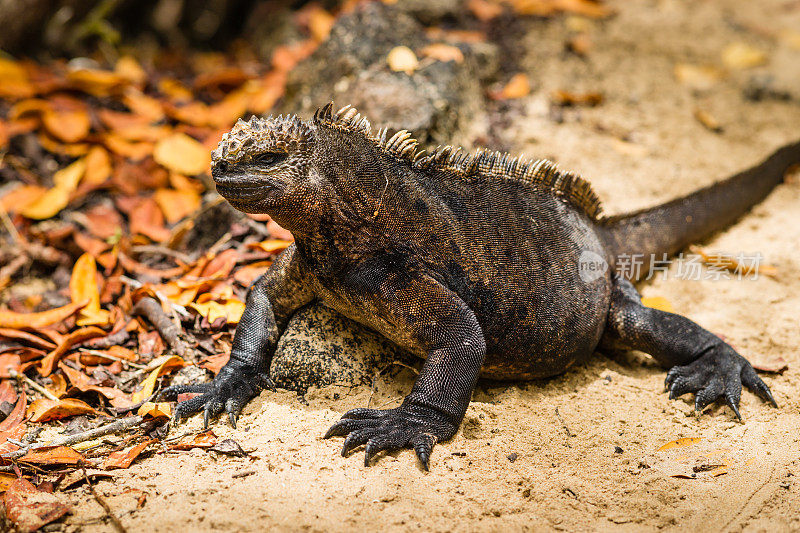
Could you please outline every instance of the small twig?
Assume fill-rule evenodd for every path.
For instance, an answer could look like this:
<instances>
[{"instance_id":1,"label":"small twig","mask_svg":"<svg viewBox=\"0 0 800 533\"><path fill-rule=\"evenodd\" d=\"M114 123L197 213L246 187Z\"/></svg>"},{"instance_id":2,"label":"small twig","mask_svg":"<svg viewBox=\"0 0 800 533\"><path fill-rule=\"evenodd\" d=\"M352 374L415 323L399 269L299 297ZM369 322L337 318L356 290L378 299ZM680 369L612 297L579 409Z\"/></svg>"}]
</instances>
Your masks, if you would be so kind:
<instances>
[{"instance_id":1,"label":"small twig","mask_svg":"<svg viewBox=\"0 0 800 533\"><path fill-rule=\"evenodd\" d=\"M29 263L30 259L25 255L18 255L15 259L11 260L8 264L0 269L0 280L5 279L10 279L22 268Z\"/></svg>"},{"instance_id":2,"label":"small twig","mask_svg":"<svg viewBox=\"0 0 800 533\"><path fill-rule=\"evenodd\" d=\"M10 377L24 383L28 384L32 388L44 396L48 399L58 402L60 399L48 391L43 387L34 381L29 378L24 374L20 373L13 369L13 367L8 367L8 373Z\"/></svg>"},{"instance_id":3,"label":"small twig","mask_svg":"<svg viewBox=\"0 0 800 533\"><path fill-rule=\"evenodd\" d=\"M411 366L397 360L393 360L395 361L392 361L391 365L395 365L403 367L408 369L412 371L414 374L419 375L420 371L415 368Z\"/></svg>"},{"instance_id":4,"label":"small twig","mask_svg":"<svg viewBox=\"0 0 800 533\"><path fill-rule=\"evenodd\" d=\"M186 264L192 263L193 262L192 258L185 254L176 250L171 249L167 247L158 245L138 245L131 248L131 252L158 255L162 255L174 258Z\"/></svg>"},{"instance_id":5,"label":"small twig","mask_svg":"<svg viewBox=\"0 0 800 533\"><path fill-rule=\"evenodd\" d=\"M2 204L0 204L0 217L5 227L15 243L18 243L22 241L22 239L19 233L16 229L8 214L6 210Z\"/></svg>"},{"instance_id":6,"label":"small twig","mask_svg":"<svg viewBox=\"0 0 800 533\"><path fill-rule=\"evenodd\" d=\"M163 310L160 303L151 297L144 297L132 308L131 313L134 316L144 316L152 323L176 354L184 358L188 350L180 336L180 330Z\"/></svg>"},{"instance_id":7,"label":"small twig","mask_svg":"<svg viewBox=\"0 0 800 533\"><path fill-rule=\"evenodd\" d=\"M115 528L120 533L127 533L127 531L120 521L112 511L108 503L96 491L89 478L84 466L80 466L85 480L93 496L97 502L105 511Z\"/></svg>"},{"instance_id":8,"label":"small twig","mask_svg":"<svg viewBox=\"0 0 800 533\"><path fill-rule=\"evenodd\" d=\"M134 368L141 369L147 368L147 365L137 364L125 359L108 354L98 350L89 349L85 348L79 348L79 351L92 355L103 358L109 359L115 361L121 362L122 364L130 366Z\"/></svg>"},{"instance_id":9,"label":"small twig","mask_svg":"<svg viewBox=\"0 0 800 533\"><path fill-rule=\"evenodd\" d=\"M67 436L45 443L36 444L11 452L2 455L2 459L15 459L24 456L31 450L45 447L58 446L69 446L105 435L124 431L139 424L144 420L143 416L137 415L117 420L114 422L83 432Z\"/></svg>"},{"instance_id":10,"label":"small twig","mask_svg":"<svg viewBox=\"0 0 800 533\"><path fill-rule=\"evenodd\" d=\"M209 248L207 254L212 256L217 254L222 247L229 241L231 240L232 236L231 232L226 232L222 237Z\"/></svg>"}]
</instances>

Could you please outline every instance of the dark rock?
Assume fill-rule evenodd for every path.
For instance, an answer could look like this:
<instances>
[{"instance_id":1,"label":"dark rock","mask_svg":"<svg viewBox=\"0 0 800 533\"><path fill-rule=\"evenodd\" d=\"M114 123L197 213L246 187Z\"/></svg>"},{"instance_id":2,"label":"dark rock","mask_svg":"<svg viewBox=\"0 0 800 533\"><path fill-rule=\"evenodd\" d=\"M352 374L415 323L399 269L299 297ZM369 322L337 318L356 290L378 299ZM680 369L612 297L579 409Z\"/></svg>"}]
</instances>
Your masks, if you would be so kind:
<instances>
[{"instance_id":1,"label":"dark rock","mask_svg":"<svg viewBox=\"0 0 800 533\"><path fill-rule=\"evenodd\" d=\"M320 304L312 304L300 310L293 316L278 343L271 367L271 377L277 386L303 393L311 386L322 387L333 384L346 386L369 384L376 371L385 367L397 359L407 359L409 355L378 334Z\"/></svg>"},{"instance_id":2,"label":"dark rock","mask_svg":"<svg viewBox=\"0 0 800 533\"><path fill-rule=\"evenodd\" d=\"M403 10L377 2L363 5L339 18L328 38L311 56L292 71L281 111L308 116L331 99L341 106L349 104L363 112L375 126L410 130L421 142L442 143L456 142L482 108L481 80L493 76L497 69L498 57L494 46L487 43L466 44L458 45L465 59L461 62L445 62L423 57L420 50L430 43L422 25ZM406 46L415 51L420 59L419 68L411 74L391 71L386 60L388 53L397 46Z\"/></svg>"}]
</instances>

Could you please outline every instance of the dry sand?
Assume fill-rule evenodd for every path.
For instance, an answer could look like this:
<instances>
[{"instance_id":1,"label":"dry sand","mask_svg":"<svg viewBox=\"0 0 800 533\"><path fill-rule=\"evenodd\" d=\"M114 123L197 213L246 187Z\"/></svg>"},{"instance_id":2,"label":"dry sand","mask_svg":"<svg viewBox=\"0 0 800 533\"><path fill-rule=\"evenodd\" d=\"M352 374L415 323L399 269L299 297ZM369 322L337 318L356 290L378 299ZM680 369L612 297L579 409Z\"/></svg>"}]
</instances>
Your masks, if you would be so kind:
<instances>
[{"instance_id":1,"label":"dry sand","mask_svg":"<svg viewBox=\"0 0 800 533\"><path fill-rule=\"evenodd\" d=\"M713 251L761 253L781 274L756 280L690 281L670 277L640 286L644 295L666 297L679 312L724 335L750 359L786 358L790 366L786 373L765 375L781 406L774 410L747 392L742 397L743 423L735 422L728 408L718 405L696 418L689 396L671 402L662 391L664 372L643 354L599 356L553 380L510 384L480 383L459 433L451 441L436 445L429 474L420 470L410 450L382 457L365 469L361 449L346 459L339 455L342 439L322 440L320 435L347 409L368 404L369 388L313 390L304 404L293 393L265 393L249 405L237 431L220 421L213 427L218 436L234 438L253 454L248 458L213 457L202 451L155 455L97 485L130 531L384 530L600 530L800 531L800 330L800 284L797 245L800 240L800 185L796 175L739 223L703 245ZM782 144L800 138L800 51L780 38L782 29L800 30L800 3L783 1L654 1L612 2L619 15L605 22L589 22L593 47L586 61L563 53L566 19L535 22L520 45L528 52L523 65L540 84L533 94L510 107L511 127L502 134L517 151L551 158L591 179L610 213L643 207L695 189L756 162ZM721 50L733 42L747 42L767 52L766 66L732 73L699 96L674 79L675 63L721 65ZM552 121L548 101L552 89L602 92L606 98L602 106L565 111L563 124ZM73 493L77 509L67 523L87 531L111 531L90 495ZM741 93L753 75L773 76L776 87L792 91L793 100L746 101ZM413 373L404 369L397 378L379 383L371 405L395 406L412 385ZM720 135L707 130L692 115L696 107L713 114L725 128ZM661 445L684 436L703 438L695 445L658 453ZM139 490L148 493L145 507L134 510ZM728 464L722 476L702 471L719 464ZM694 470L701 470L694 479L672 476ZM187 427L200 427L195 417Z\"/></svg>"}]
</instances>

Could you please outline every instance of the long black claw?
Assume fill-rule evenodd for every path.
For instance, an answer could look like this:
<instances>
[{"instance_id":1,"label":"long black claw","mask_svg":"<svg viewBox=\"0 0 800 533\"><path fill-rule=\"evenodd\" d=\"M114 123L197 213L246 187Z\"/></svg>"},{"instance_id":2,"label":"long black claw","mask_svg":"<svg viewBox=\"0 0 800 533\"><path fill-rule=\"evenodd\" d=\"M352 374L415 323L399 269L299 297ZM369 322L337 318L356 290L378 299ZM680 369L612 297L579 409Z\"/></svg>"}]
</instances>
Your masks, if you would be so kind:
<instances>
[{"instance_id":1,"label":"long black claw","mask_svg":"<svg viewBox=\"0 0 800 533\"><path fill-rule=\"evenodd\" d=\"M204 430L208 429L210 420L212 404L211 403L207 403L203 412L203 424Z\"/></svg>"},{"instance_id":2,"label":"long black claw","mask_svg":"<svg viewBox=\"0 0 800 533\"><path fill-rule=\"evenodd\" d=\"M422 451L417 451L417 455L420 461L422 466L425 471L429 471L429 461L430 455L428 452Z\"/></svg>"},{"instance_id":3,"label":"long black claw","mask_svg":"<svg viewBox=\"0 0 800 533\"><path fill-rule=\"evenodd\" d=\"M231 425L235 430L236 428L236 421L237 421L235 413L229 411L228 414L229 421Z\"/></svg>"},{"instance_id":4,"label":"long black claw","mask_svg":"<svg viewBox=\"0 0 800 533\"><path fill-rule=\"evenodd\" d=\"M741 421L742 419L741 415L739 411L737 403L734 398L727 394L726 394L725 398L727 404L733 411L738 420Z\"/></svg>"}]
</instances>

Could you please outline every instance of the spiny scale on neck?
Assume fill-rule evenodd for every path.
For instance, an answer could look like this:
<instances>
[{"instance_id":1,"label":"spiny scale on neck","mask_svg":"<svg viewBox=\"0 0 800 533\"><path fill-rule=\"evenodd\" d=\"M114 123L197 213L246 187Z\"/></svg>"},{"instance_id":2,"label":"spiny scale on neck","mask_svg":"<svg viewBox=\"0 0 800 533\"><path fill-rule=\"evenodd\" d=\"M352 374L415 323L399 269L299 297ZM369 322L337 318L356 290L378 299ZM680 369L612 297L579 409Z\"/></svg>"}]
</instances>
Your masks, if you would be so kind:
<instances>
[{"instance_id":1,"label":"spiny scale on neck","mask_svg":"<svg viewBox=\"0 0 800 533\"><path fill-rule=\"evenodd\" d=\"M451 146L438 147L430 152L419 148L419 142L406 130L401 130L388 138L388 131L384 128L378 131L377 135L372 136L370 122L349 105L334 113L332 102L315 112L314 122L319 126L363 136L374 143L388 155L407 162L415 169L426 171L439 171L465 177L482 176L492 179L516 181L541 187L574 206L596 221L601 221L603 206L588 182L576 174L558 169L554 163L545 159L528 161L521 157L513 157L506 153L486 150L471 155Z\"/></svg>"}]
</instances>

